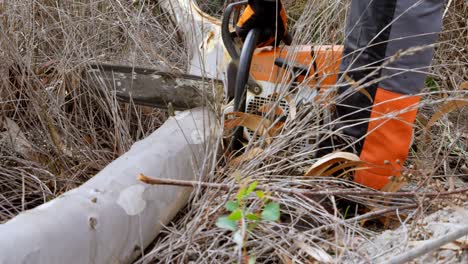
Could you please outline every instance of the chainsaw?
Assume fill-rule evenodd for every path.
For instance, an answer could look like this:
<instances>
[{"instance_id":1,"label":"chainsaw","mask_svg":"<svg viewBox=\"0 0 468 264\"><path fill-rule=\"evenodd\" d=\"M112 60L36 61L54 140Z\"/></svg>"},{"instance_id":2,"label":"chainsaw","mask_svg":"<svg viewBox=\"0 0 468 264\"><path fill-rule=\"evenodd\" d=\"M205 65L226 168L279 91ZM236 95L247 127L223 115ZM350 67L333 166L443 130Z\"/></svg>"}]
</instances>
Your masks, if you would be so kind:
<instances>
[{"instance_id":1,"label":"chainsaw","mask_svg":"<svg viewBox=\"0 0 468 264\"><path fill-rule=\"evenodd\" d=\"M204 105L213 100L219 100L216 95L208 95L202 91L214 85L216 90L224 91L224 100L230 102L225 108L225 116L229 119L229 113L244 113L261 117L273 112L278 121L287 118L291 110L291 105L298 106L305 106L316 101L321 92L336 84L343 47L339 45L297 45L291 46L291 36L285 37L285 46L256 49L261 29L251 29L244 42L239 41L236 33L230 30L234 27L241 11L247 5L248 0L229 4L223 15L221 23L221 35L225 49L232 61L227 64L225 72L226 79L222 81L199 76L167 73L145 68L99 64L94 64L85 73L86 78L92 85L101 89L110 89L121 102L132 102L136 104L166 109L185 110ZM239 149L245 141L259 136L253 129L237 127L232 135L233 148ZM307 147L312 143L305 140L301 147Z\"/></svg>"}]
</instances>

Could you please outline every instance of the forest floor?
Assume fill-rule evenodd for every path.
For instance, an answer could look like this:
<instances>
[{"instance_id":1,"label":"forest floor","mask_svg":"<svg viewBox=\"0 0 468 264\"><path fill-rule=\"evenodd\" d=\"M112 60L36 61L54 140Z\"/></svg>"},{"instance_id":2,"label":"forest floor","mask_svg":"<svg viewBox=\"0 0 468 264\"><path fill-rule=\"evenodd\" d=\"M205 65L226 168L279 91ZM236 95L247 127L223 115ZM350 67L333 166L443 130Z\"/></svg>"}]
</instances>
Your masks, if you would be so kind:
<instances>
[{"instance_id":1,"label":"forest floor","mask_svg":"<svg viewBox=\"0 0 468 264\"><path fill-rule=\"evenodd\" d=\"M190 204L154 243L145 260L156 262L177 261L229 262L238 260L239 256L259 262L338 262L355 258L356 262L376 261L389 256L378 252L395 250L386 242L406 238L402 252L421 245L421 241L445 235L451 231L432 228L453 222L452 226L466 225L467 193L425 196L436 193L448 193L468 187L468 82L468 3L463 0L450 1L444 14L444 27L437 43L435 56L424 88L414 131L414 139L404 171L404 176L388 191L402 193L408 196L386 198L381 193L361 194L370 190L354 183L347 178L303 177L304 171L317 161L308 149L299 153L292 153L290 148L300 140L296 135L315 136L317 132L303 127L308 121L302 118L291 124L289 133L282 134L267 147L256 141L251 147L262 146L263 152L237 166L227 166L229 160L220 160L217 172L204 178L206 182L227 184L235 190L256 182L265 189L281 187L294 190L329 191L336 195L315 196L271 191L266 193L281 209L281 219L259 224L243 239L243 247L240 251L233 232L215 226L219 217L227 213L226 202L235 200L235 192L220 193L211 189L193 193ZM3 62L0 69L0 223L7 221L19 213L53 199L85 182L112 161L128 150L132 144L153 132L167 119L167 113L161 110L121 103L105 98L82 82L81 72L93 61L142 66L178 73L185 71L189 57L181 35L169 14L162 12L156 1L91 1L84 3L70 0L58 1L30 1L0 1L0 45ZM285 1L296 41L301 44L342 43L348 1L328 0ZM442 261L455 263L466 259L467 240L457 240L428 257L420 259L421 263ZM244 209L257 213L264 209L265 201L249 196ZM210 8L219 13L220 5Z\"/></svg>"}]
</instances>

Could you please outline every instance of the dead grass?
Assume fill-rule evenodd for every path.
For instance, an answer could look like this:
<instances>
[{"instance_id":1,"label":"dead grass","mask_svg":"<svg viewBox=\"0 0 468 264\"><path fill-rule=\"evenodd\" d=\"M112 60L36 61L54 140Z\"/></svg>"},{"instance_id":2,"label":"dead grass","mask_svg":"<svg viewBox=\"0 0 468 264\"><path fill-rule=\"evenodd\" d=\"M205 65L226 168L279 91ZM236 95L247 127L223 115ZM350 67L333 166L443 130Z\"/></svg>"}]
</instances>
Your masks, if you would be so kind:
<instances>
[{"instance_id":1,"label":"dead grass","mask_svg":"<svg viewBox=\"0 0 468 264\"><path fill-rule=\"evenodd\" d=\"M14 1L1 7L2 33L0 45L6 62L1 67L1 113L4 133L12 130L11 119L24 134L26 150L18 150L2 140L0 176L0 221L5 221L24 209L31 208L83 182L127 149L133 142L154 130L165 118L161 112L133 106L117 104L113 98L102 98L87 87L81 85L79 72L88 62L96 60L159 67L161 61L175 65L175 70L184 68L186 56L179 37L167 16L159 13L157 6L134 5L129 1L93 1L84 4L69 0L56 5L56 1ZM283 216L278 223L262 223L250 233L246 247L259 263L305 263L329 255L336 263L348 260L367 261L360 244L384 229L406 223L400 218L388 218L389 227L376 220L386 210L393 212L399 207L399 217L414 221L437 207L466 203L466 195L452 199L396 198L383 200L373 195L340 195L313 197L288 193L273 192L268 195L281 205ZM467 108L444 114L429 130L426 123L444 102L466 99L467 91L458 87L467 78L467 3L463 0L453 0L448 8L444 22L444 30L439 40L428 86L421 94L423 98L415 127L415 136L405 173L411 192L444 191L466 185ZM318 145L300 153L291 149L305 138L317 138L318 134L327 133L327 127L318 121L325 113L319 106L299 110L296 120L287 123L284 130L268 145L263 139L250 143L249 148L260 147L265 150L253 159L232 167L227 167L228 160L220 159L216 173L204 175L205 182L221 182L234 186L257 180L263 186L330 191L369 191L345 178L302 177L304 170L317 160L312 157ZM236 193L210 189L195 188L190 204L164 232L141 262L166 263L188 262L213 263L230 263L238 261L239 250L230 233L215 227L215 220L227 211L222 207ZM295 43L342 43L347 1L329 0L309 0L303 13L296 23ZM366 217L375 221L361 225ZM14 139L24 138L16 133ZM252 208L260 206L254 202Z\"/></svg>"},{"instance_id":2,"label":"dead grass","mask_svg":"<svg viewBox=\"0 0 468 264\"><path fill-rule=\"evenodd\" d=\"M190 205L156 242L154 248L142 259L142 263L192 262L210 263L228 263L244 261L247 255L255 256L258 263L295 263L326 262L327 257L338 263L348 261L367 262L374 257L361 248L362 244L384 230L404 225L409 233L426 214L441 207L464 205L467 201L465 193L452 198L424 199L422 193L429 191L441 192L466 186L466 127L468 117L466 107L443 115L433 127L427 128L428 119L445 103L456 100L467 100L467 91L458 88L463 81L467 81L466 35L466 3L462 1L452 1L444 18L444 29L438 41L436 53L426 88L421 93L422 99L415 129L414 143L404 170L401 184L395 183L392 192L402 188L415 194L417 198L382 199L376 195L340 195L313 197L298 194L271 192L269 197L280 204L283 215L278 223L263 223L250 232L244 249L239 248L233 238L232 232L217 228L214 223L218 217L227 213L224 204L235 196L236 192L226 192L216 189L196 189ZM264 138L250 141L247 149L262 148L263 152L239 165L227 167L228 160L221 160L216 175L205 175L204 182L222 182L233 187L256 181L265 188L302 188L319 191L364 191L368 189L354 184L345 177L340 178L302 177L304 170L318 160L313 158L318 145L299 152L293 150L294 145L299 145L307 138L316 138L320 134L328 133L328 126L317 121L325 115L324 108L317 105L299 111L295 120L286 123L284 130L268 144ZM343 43L343 29L348 1L317 1L311 0L306 3L303 15L297 19L294 39L297 44L316 44ZM253 202L250 209L258 208L260 204ZM432 80L437 84L436 88L430 86ZM382 212L391 212L386 218Z\"/></svg>"},{"instance_id":3,"label":"dead grass","mask_svg":"<svg viewBox=\"0 0 468 264\"><path fill-rule=\"evenodd\" d=\"M135 140L143 138L157 128L166 118L165 113L158 110L117 103L112 96L103 97L82 81L81 72L89 63L98 61L119 64L144 66L172 71L182 71L186 66L183 44L167 14L163 14L157 5L148 1L135 4L131 1L50 1L46 0L24 1L3 1L0 5L0 44L3 62L0 68L0 143L0 170L2 177L0 184L0 223L24 210L31 208L55 197L63 192L80 185L129 148Z\"/></svg>"}]
</instances>

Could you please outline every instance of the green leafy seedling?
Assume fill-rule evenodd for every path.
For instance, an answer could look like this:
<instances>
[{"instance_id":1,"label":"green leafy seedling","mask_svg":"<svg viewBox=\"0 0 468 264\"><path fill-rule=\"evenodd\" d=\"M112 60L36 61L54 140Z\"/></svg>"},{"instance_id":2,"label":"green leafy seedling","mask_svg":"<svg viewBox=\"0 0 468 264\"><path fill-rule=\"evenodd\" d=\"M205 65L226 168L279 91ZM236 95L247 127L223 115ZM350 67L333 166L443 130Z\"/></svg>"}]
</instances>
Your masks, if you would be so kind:
<instances>
[{"instance_id":1,"label":"green leafy seedling","mask_svg":"<svg viewBox=\"0 0 468 264\"><path fill-rule=\"evenodd\" d=\"M242 187L239 190L234 201L229 201L224 205L227 211L232 212L228 215L221 216L217 219L216 226L220 228L229 230L233 232L233 236L232 237L233 241L241 247L244 247L248 238L248 233L255 229L260 224L264 221L274 222L279 220L280 216L280 206L277 202L268 201L267 195L262 190L256 190L259 182L255 181L246 186L241 184ZM261 206L257 210L250 208L255 199L250 199L252 193ZM249 262L255 263L255 258L249 258Z\"/></svg>"}]
</instances>

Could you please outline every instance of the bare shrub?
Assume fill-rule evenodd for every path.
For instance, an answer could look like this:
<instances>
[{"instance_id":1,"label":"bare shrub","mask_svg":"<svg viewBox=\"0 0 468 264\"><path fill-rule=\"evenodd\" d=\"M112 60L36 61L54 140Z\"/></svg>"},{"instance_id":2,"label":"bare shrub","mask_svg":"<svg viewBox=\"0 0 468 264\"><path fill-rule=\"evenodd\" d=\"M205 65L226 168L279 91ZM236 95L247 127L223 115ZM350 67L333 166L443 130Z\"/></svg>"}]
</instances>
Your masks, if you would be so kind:
<instances>
[{"instance_id":1,"label":"bare shrub","mask_svg":"<svg viewBox=\"0 0 468 264\"><path fill-rule=\"evenodd\" d=\"M119 103L110 95L103 96L83 82L81 72L92 62L99 62L143 66L179 72L185 70L187 61L183 42L168 14L163 14L155 1L54 1L44 0L26 1L17 0L0 2L0 44L3 62L0 67L1 83L0 125L5 133L12 129L6 124L17 124L31 148L22 152L3 144L0 153L2 180L0 184L0 221L4 221L19 212L44 202L82 183L128 149L134 141L144 137L156 129L166 118L164 112L149 108Z\"/></svg>"},{"instance_id":2,"label":"bare shrub","mask_svg":"<svg viewBox=\"0 0 468 264\"><path fill-rule=\"evenodd\" d=\"M426 86L421 95L413 145L401 179L402 184L394 190L402 188L415 197L384 198L377 195L345 195L349 191L364 192L369 190L350 181L350 175L345 173L342 178L302 177L304 170L318 160L313 155L317 149L317 141L311 148L298 152L293 148L307 138L316 138L320 134L329 133L329 119L319 122L327 114L319 102L305 109L300 109L293 121L287 122L281 133L268 144L263 136L250 141L246 150L259 148L263 150L252 158L233 166L227 166L230 160L219 160L219 171L214 175L207 175L203 181L222 183L230 186L231 192L216 188L195 188L192 203L155 243L154 248L140 262L147 263L188 262L218 263L247 262L248 257L255 256L258 263L308 263L314 260L326 262L327 256L335 262L370 262L374 256L369 256L362 250L361 245L383 230L401 225L410 233L424 215L443 206L466 206L466 191L455 198L424 198L424 193L433 191L439 193L458 188L467 188L463 178L466 173L466 130L467 118L466 107L448 112L431 127L427 126L429 120L444 103L457 100L467 100L467 91L459 88L461 83L467 80L466 35L466 1L450 1L444 20L444 29L438 41L435 58L430 69L422 69L430 73ZM255 181L267 191L271 187L270 199L280 204L283 216L278 223L263 223L248 232L248 238L244 248L238 246L232 232L217 228L215 224L217 218L228 212L224 207L227 201L234 199L238 187L246 186ZM304 6L304 11L295 23L294 44L343 44L344 28L348 1L328 0L309 0ZM336 195L310 196L300 194L301 189L312 192L329 191ZM416 47L396 55L402 57L425 47ZM248 210L254 211L261 207L260 203L252 202ZM304 1L284 1L289 8ZM289 189L290 193L274 191L275 187ZM278 99L284 98L289 94L285 92Z\"/></svg>"},{"instance_id":3,"label":"bare shrub","mask_svg":"<svg viewBox=\"0 0 468 264\"><path fill-rule=\"evenodd\" d=\"M403 180L407 184L408 196L384 198L381 193L361 194L371 191L352 182L346 173L341 178L321 177L302 177L304 170L317 161L313 155L317 148L317 141L308 149L297 152L293 148L304 140L328 132L328 124L319 122L328 113L318 104L298 111L296 119L286 123L285 128L269 145L264 138L251 141L248 148L262 147L263 153L235 166L227 166L229 159L220 158L217 172L204 175L203 181L227 184L232 191L194 187L191 203L154 243L154 248L140 261L159 263L183 262L226 263L236 262L243 253L237 246L230 232L215 227L216 219L226 212L224 205L235 196L235 188L257 180L264 189L281 187L298 192L269 192L269 198L280 204L283 215L279 222L262 223L250 232L246 247L250 254L257 256L257 262L306 263L325 254L337 262L354 261L369 262L359 246L377 233L394 226L383 224L406 225L409 230L429 211L448 205L466 206L466 192L453 200L435 196L425 197L424 193L449 191L466 185L466 107L445 113L431 127L427 126L429 119L446 103L467 98L467 91L460 88L460 84L467 80L467 48L466 0L449 1L444 19L444 29L436 45L437 50L422 97L415 129L414 142L405 168ZM85 4L68 1L62 6L56 6L55 2L17 1L2 5L3 32L1 45L6 62L2 68L2 115L17 123L33 147L32 153L14 153L2 147L0 197L0 220L8 219L24 208L32 207L83 181L129 147L132 142L153 130L164 117L160 112L128 105L118 105L112 97L100 97L80 84L79 68L92 59L140 65L153 65L162 59L183 68L186 58L174 25L164 29L170 22L169 15L158 13L157 8L152 11L156 18L150 16L148 2L100 1ZM310 0L303 6L304 12L299 16L303 1L284 1L294 14L289 14L295 23L294 42L298 44L342 44L348 1L328 0ZM335 195L303 195L300 190L329 191ZM39 27L47 13L47 27ZM253 201L252 210L261 205Z\"/></svg>"}]
</instances>

